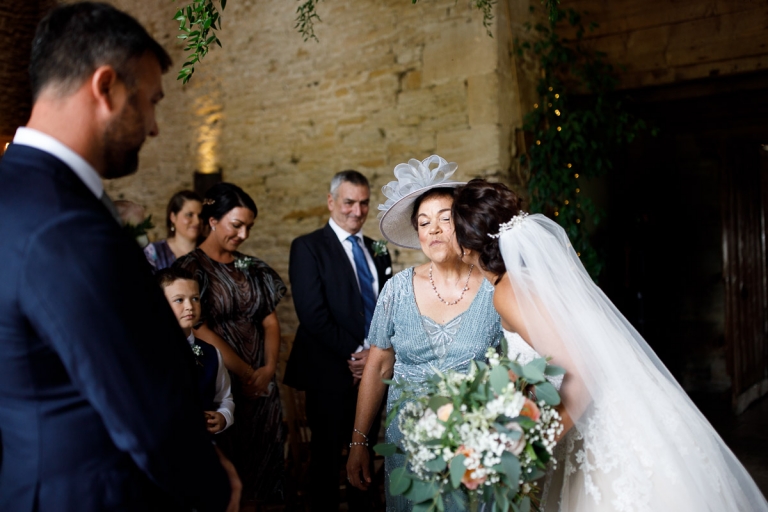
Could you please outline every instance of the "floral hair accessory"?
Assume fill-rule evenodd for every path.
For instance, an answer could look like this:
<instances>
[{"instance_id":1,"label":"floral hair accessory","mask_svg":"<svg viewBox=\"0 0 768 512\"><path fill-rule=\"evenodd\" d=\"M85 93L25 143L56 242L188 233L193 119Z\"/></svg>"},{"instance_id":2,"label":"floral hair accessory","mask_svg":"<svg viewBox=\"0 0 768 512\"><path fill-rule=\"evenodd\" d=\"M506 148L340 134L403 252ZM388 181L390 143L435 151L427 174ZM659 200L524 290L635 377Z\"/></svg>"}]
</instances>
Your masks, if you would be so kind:
<instances>
[{"instance_id":1,"label":"floral hair accessory","mask_svg":"<svg viewBox=\"0 0 768 512\"><path fill-rule=\"evenodd\" d=\"M203 205L211 205L215 204L215 199L205 198L202 202Z\"/></svg>"},{"instance_id":2,"label":"floral hair accessory","mask_svg":"<svg viewBox=\"0 0 768 512\"><path fill-rule=\"evenodd\" d=\"M411 224L410 220L413 203L423 193L432 188L445 187L454 188L464 184L448 180L459 167L456 163L447 161L438 155L433 155L421 161L412 159L405 163L398 164L394 169L394 173L397 180L390 182L382 188L382 192L387 199L385 203L378 206L380 223L380 229L385 238L395 244L402 247L417 249L421 247L418 239L418 235Z\"/></svg>"},{"instance_id":3,"label":"floral hair accessory","mask_svg":"<svg viewBox=\"0 0 768 512\"><path fill-rule=\"evenodd\" d=\"M499 233L493 234L489 233L488 236L491 238L497 239L505 232L514 228L523 223L525 219L529 214L526 212L520 211L517 215L513 216L508 222L499 224Z\"/></svg>"}]
</instances>

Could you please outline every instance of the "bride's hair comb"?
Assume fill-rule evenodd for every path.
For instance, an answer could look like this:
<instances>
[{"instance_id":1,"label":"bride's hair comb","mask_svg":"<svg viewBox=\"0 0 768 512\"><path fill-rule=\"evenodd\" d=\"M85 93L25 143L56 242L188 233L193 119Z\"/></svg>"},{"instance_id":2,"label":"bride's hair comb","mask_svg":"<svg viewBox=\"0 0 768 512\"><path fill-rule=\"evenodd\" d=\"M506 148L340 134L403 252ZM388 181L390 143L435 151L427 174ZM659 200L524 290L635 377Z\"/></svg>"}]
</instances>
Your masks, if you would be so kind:
<instances>
[{"instance_id":1,"label":"bride's hair comb","mask_svg":"<svg viewBox=\"0 0 768 512\"><path fill-rule=\"evenodd\" d=\"M497 239L505 232L512 229L517 226L521 224L529 214L523 211L519 211L518 215L513 216L508 222L502 223L499 226L499 232L494 234L489 233L488 236L491 238Z\"/></svg>"}]
</instances>

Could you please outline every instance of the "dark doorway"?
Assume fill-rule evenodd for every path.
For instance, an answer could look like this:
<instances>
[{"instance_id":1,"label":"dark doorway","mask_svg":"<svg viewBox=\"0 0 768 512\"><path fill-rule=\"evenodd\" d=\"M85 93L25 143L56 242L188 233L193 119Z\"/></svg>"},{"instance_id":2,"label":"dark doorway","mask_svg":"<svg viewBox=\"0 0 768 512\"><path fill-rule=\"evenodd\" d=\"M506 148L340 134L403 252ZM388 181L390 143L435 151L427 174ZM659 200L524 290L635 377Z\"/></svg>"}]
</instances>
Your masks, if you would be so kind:
<instances>
[{"instance_id":1,"label":"dark doorway","mask_svg":"<svg viewBox=\"0 0 768 512\"><path fill-rule=\"evenodd\" d=\"M768 292L766 270L766 207L768 203L768 155L761 145L768 143L768 74L756 74L632 92L640 114L659 129L659 136L644 135L631 146L606 181L607 221L600 232L608 263L599 284L641 333L689 393L727 400L737 413L768 391Z\"/></svg>"}]
</instances>

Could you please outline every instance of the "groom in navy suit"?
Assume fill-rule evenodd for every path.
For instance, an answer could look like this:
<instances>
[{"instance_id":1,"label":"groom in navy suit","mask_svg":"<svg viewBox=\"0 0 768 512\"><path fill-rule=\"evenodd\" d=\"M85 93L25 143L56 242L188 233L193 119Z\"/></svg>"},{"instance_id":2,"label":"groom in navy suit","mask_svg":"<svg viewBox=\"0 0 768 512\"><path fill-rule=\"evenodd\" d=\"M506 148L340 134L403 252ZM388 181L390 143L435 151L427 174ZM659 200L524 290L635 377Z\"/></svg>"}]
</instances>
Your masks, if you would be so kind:
<instances>
[{"instance_id":1,"label":"groom in navy suit","mask_svg":"<svg viewBox=\"0 0 768 512\"><path fill-rule=\"evenodd\" d=\"M366 338L378 294L392 274L391 259L386 251L374 251L372 239L363 236L361 231L369 211L370 193L368 180L356 170L339 172L332 180L327 200L331 218L324 228L295 239L291 246L289 269L294 305L300 322L284 378L285 384L306 391L306 413L312 436L310 445L311 459L308 474L311 507L313 511L339 510L339 469L342 445L350 442L356 406L358 384L367 359L368 349ZM373 491L363 492L347 485L347 500L351 511L370 510ZM378 424L374 421L375 426L368 434L371 448L376 442Z\"/></svg>"},{"instance_id":2,"label":"groom in navy suit","mask_svg":"<svg viewBox=\"0 0 768 512\"><path fill-rule=\"evenodd\" d=\"M27 127L20 128L0 163L0 412L2 463L0 470L0 511L69 511L73 512L177 510L219 511L237 509L240 483L230 464L218 454L205 430L203 415L194 395L192 353L159 288L155 285L141 250L116 222L114 206L104 192L101 179L124 176L137 170L139 150L146 137L158 135L154 106L163 97L161 76L171 64L168 55L133 18L105 4L81 3L57 7L40 23L33 44L30 71L34 105Z\"/></svg>"}]
</instances>

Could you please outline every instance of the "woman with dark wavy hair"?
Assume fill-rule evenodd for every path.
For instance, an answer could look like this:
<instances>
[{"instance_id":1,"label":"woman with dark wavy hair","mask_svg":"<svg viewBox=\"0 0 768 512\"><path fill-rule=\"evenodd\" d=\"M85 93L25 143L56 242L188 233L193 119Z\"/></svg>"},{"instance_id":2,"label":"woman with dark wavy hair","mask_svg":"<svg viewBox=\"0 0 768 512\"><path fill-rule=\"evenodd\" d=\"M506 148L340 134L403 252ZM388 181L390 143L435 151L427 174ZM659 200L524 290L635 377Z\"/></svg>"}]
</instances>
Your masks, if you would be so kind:
<instances>
[{"instance_id":1,"label":"woman with dark wavy hair","mask_svg":"<svg viewBox=\"0 0 768 512\"><path fill-rule=\"evenodd\" d=\"M452 211L458 243L464 250L464 262L476 263L489 281L495 284L494 305L500 314L512 359L516 356L524 363L535 357L549 356L568 371L560 385L564 425L569 429L555 451L559 469L544 482L541 510L565 512L642 511L674 510L678 512L768 511L768 504L750 476L641 336L591 280L562 227L543 215L521 212L519 198L505 186L474 179L457 190Z\"/></svg>"},{"instance_id":2,"label":"woman with dark wavy hair","mask_svg":"<svg viewBox=\"0 0 768 512\"><path fill-rule=\"evenodd\" d=\"M275 373L280 345L280 328L276 312L277 305L286 292L286 287L279 275L262 260L239 252L239 247L248 237L258 213L254 200L239 187L230 183L218 183L204 195L201 221L210 228L208 235L198 248L176 261L175 265L189 271L199 283L204 323L195 329L195 336L213 345L220 350L225 365L232 376L235 407L234 422L231 428L217 436L217 442L231 458L241 478L243 503L256 505L283 503L284 435L280 397L275 379Z\"/></svg>"}]
</instances>

